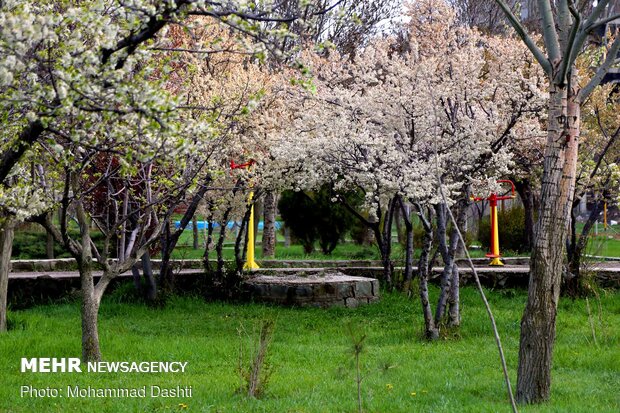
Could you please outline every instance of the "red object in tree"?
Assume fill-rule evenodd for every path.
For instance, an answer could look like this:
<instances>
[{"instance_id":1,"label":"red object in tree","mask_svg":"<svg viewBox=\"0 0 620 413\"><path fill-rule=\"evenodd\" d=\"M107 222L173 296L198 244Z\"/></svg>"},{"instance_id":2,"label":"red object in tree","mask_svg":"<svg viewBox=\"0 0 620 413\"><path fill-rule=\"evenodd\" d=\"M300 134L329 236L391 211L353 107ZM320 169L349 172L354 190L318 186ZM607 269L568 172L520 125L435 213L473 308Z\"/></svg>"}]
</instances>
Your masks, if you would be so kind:
<instances>
[{"instance_id":1,"label":"red object in tree","mask_svg":"<svg viewBox=\"0 0 620 413\"><path fill-rule=\"evenodd\" d=\"M245 163L241 164L235 164L234 160L232 160L231 159L230 164L231 169L234 169L247 168L254 164L256 162L253 160L251 160Z\"/></svg>"}]
</instances>

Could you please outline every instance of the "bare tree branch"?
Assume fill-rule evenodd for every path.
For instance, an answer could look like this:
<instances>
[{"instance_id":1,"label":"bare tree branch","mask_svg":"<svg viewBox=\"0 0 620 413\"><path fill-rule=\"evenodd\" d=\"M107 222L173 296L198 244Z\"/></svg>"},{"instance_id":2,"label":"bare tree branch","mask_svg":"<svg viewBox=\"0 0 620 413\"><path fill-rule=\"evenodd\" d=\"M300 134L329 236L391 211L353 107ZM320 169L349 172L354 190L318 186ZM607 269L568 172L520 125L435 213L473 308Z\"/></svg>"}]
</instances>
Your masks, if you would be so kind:
<instances>
[{"instance_id":1,"label":"bare tree branch","mask_svg":"<svg viewBox=\"0 0 620 413\"><path fill-rule=\"evenodd\" d=\"M578 98L578 102L583 103L590 95L593 91L601 82L604 77L608 72L612 65L616 62L618 53L620 49L620 35L618 35L609 49L608 49L606 58L602 65L598 69L595 74L590 80L586 86L579 92Z\"/></svg>"},{"instance_id":2,"label":"bare tree branch","mask_svg":"<svg viewBox=\"0 0 620 413\"><path fill-rule=\"evenodd\" d=\"M549 76L551 77L552 69L550 62L542 51L528 34L525 29L503 0L496 0L497 4L501 7L510 23L519 36L530 50L538 62Z\"/></svg>"}]
</instances>

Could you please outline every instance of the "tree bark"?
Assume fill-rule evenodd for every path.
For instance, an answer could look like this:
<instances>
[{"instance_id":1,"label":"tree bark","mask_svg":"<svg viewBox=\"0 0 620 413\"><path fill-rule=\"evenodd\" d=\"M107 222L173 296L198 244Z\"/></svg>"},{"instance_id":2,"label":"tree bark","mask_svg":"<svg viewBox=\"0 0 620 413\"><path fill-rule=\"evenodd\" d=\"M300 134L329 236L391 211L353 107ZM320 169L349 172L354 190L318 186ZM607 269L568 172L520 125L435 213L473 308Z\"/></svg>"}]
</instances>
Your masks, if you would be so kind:
<instances>
[{"instance_id":1,"label":"tree bark","mask_svg":"<svg viewBox=\"0 0 620 413\"><path fill-rule=\"evenodd\" d=\"M246 249L247 251L248 232L246 229L249 222L251 211L251 204L247 206L246 211L242 219L240 228L236 238L234 249L235 256L236 270L238 274L242 275Z\"/></svg>"},{"instance_id":2,"label":"tree bark","mask_svg":"<svg viewBox=\"0 0 620 413\"><path fill-rule=\"evenodd\" d=\"M457 228L452 228L450 236L450 256L452 264L451 283L450 292L448 300L449 309L448 314L448 325L452 327L456 327L460 326L460 275L458 266L456 262L457 255L462 248ZM462 200L455 205L457 209L456 224L461 229L465 227L466 220L469 203L467 200Z\"/></svg>"},{"instance_id":3,"label":"tree bark","mask_svg":"<svg viewBox=\"0 0 620 413\"><path fill-rule=\"evenodd\" d=\"M142 295L143 294L143 290L141 280L140 267L137 263L133 265L131 269L133 282L134 283L134 287L138 293L138 294Z\"/></svg>"},{"instance_id":4,"label":"tree bark","mask_svg":"<svg viewBox=\"0 0 620 413\"><path fill-rule=\"evenodd\" d=\"M52 235L48 232L46 232L46 255L47 259L54 259L54 239Z\"/></svg>"},{"instance_id":5,"label":"tree bark","mask_svg":"<svg viewBox=\"0 0 620 413\"><path fill-rule=\"evenodd\" d=\"M402 286L404 291L409 291L413 277L413 265L414 245L413 226L409 212L401 198L399 198L399 203L400 207L399 210L402 214L402 222L405 229L405 266L403 278L403 284Z\"/></svg>"},{"instance_id":6,"label":"tree bark","mask_svg":"<svg viewBox=\"0 0 620 413\"><path fill-rule=\"evenodd\" d=\"M155 300L157 293L157 289L155 279L153 272L151 259L150 254L147 250L142 256L141 259L143 274L145 280L145 284L144 293L145 297L149 302L153 302Z\"/></svg>"},{"instance_id":7,"label":"tree bark","mask_svg":"<svg viewBox=\"0 0 620 413\"><path fill-rule=\"evenodd\" d=\"M263 258L270 257L274 257L276 245L276 208L277 210L276 194L272 191L266 191L264 198L264 223L262 239L262 254Z\"/></svg>"},{"instance_id":8,"label":"tree bark","mask_svg":"<svg viewBox=\"0 0 620 413\"><path fill-rule=\"evenodd\" d=\"M192 223L193 243L193 249L196 250L199 248L199 241L198 222L195 213L192 217Z\"/></svg>"},{"instance_id":9,"label":"tree bark","mask_svg":"<svg viewBox=\"0 0 620 413\"><path fill-rule=\"evenodd\" d=\"M213 239L213 229L214 229L212 217L208 220L207 227L207 234L205 244L205 250L203 256L203 264L206 271L208 275L212 270L209 255L211 246Z\"/></svg>"},{"instance_id":10,"label":"tree bark","mask_svg":"<svg viewBox=\"0 0 620 413\"><path fill-rule=\"evenodd\" d=\"M5 217L1 226L0 227L0 333L7 331L8 285L11 262L11 258L14 233L14 222L9 217Z\"/></svg>"},{"instance_id":11,"label":"tree bark","mask_svg":"<svg viewBox=\"0 0 620 413\"><path fill-rule=\"evenodd\" d=\"M574 91L569 91L566 86L550 85L548 133L541 190L541 205L540 212L535 228L532 252L528 298L521 324L517 390L517 400L522 403L536 403L548 400L550 396L552 357L556 330L555 325L560 288L565 244L568 233L574 188L578 145L580 110ZM577 85L576 78L571 84Z\"/></svg>"},{"instance_id":12,"label":"tree bark","mask_svg":"<svg viewBox=\"0 0 620 413\"><path fill-rule=\"evenodd\" d=\"M264 206L263 197L259 196L256 200L254 204L254 247L256 252L256 246L258 243L259 226L260 220L264 213Z\"/></svg>"},{"instance_id":13,"label":"tree bark","mask_svg":"<svg viewBox=\"0 0 620 413\"><path fill-rule=\"evenodd\" d=\"M82 340L82 360L85 362L101 360L101 355L98 332L98 312L100 303L100 299L97 294L92 273L92 258L90 228L90 223L85 212L81 201L77 201L75 210L80 230L81 243L78 255L75 257L77 262L80 275L82 303L81 308Z\"/></svg>"},{"instance_id":14,"label":"tree bark","mask_svg":"<svg viewBox=\"0 0 620 413\"><path fill-rule=\"evenodd\" d=\"M159 278L158 282L159 290L170 294L174 289L174 274L171 262L171 254L178 240L179 236L174 234L180 230L174 231L170 229L173 224L168 217L164 223L160 237L161 255L161 261Z\"/></svg>"},{"instance_id":15,"label":"tree bark","mask_svg":"<svg viewBox=\"0 0 620 413\"><path fill-rule=\"evenodd\" d=\"M216 250L217 267L216 270L216 279L221 281L225 279L224 268L224 263L223 248L225 240L226 234L227 225L229 218L230 214L232 211L232 207L230 207L224 212L222 220L220 223L220 229L218 239L215 250Z\"/></svg>"},{"instance_id":16,"label":"tree bark","mask_svg":"<svg viewBox=\"0 0 620 413\"><path fill-rule=\"evenodd\" d=\"M100 303L95 294L94 280L92 274L92 264L86 260L82 260L78 265L80 274L81 282L82 303L81 308L82 324L82 360L85 362L101 360L101 355L98 332L98 312Z\"/></svg>"},{"instance_id":17,"label":"tree bark","mask_svg":"<svg viewBox=\"0 0 620 413\"><path fill-rule=\"evenodd\" d=\"M437 340L439 337L439 330L435 324L430 303L428 288L429 266L429 258L432 247L433 233L431 222L431 209L429 208L428 218L425 214L422 206L416 205L425 231L424 235L423 244L418 264L419 292L422 308L425 325L425 338L429 340Z\"/></svg>"},{"instance_id":18,"label":"tree bark","mask_svg":"<svg viewBox=\"0 0 620 413\"><path fill-rule=\"evenodd\" d=\"M439 325L445 313L452 283L452 262L446 238L447 222L446 206L443 204L436 204L436 216L437 228L436 230L438 242L438 249L444 263L444 267L441 278L441 288L435 312L435 324Z\"/></svg>"}]
</instances>

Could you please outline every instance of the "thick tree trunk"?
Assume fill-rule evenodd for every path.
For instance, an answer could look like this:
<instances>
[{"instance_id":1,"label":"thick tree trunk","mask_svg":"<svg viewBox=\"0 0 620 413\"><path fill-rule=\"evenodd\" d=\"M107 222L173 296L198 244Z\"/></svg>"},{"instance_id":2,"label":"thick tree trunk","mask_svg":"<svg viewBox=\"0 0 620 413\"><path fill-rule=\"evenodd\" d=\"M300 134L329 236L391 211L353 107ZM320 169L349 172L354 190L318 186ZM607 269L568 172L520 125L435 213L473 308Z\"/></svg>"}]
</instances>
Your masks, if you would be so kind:
<instances>
[{"instance_id":1,"label":"thick tree trunk","mask_svg":"<svg viewBox=\"0 0 620 413\"><path fill-rule=\"evenodd\" d=\"M134 287L138 293L138 294L143 295L143 291L142 287L140 269L140 267L137 263L133 265L131 269L133 282L134 283Z\"/></svg>"},{"instance_id":2,"label":"thick tree trunk","mask_svg":"<svg viewBox=\"0 0 620 413\"><path fill-rule=\"evenodd\" d=\"M521 324L517 390L517 400L522 403L535 403L548 400L550 396L552 359L556 328L556 319L563 265L565 243L567 238L574 191L580 116L579 105L574 97L574 91L569 98L567 88L552 84L550 90L548 133L541 190L541 205L540 212L535 228L535 234L532 252L528 298Z\"/></svg>"},{"instance_id":3,"label":"thick tree trunk","mask_svg":"<svg viewBox=\"0 0 620 413\"><path fill-rule=\"evenodd\" d=\"M276 238L276 229L275 225L276 221L276 213L277 205L276 196L273 191L266 191L264 198L264 222L262 240L262 254L263 258L275 256Z\"/></svg>"},{"instance_id":4,"label":"thick tree trunk","mask_svg":"<svg viewBox=\"0 0 620 413\"><path fill-rule=\"evenodd\" d=\"M425 231L422 248L418 264L419 290L425 326L425 338L436 341L439 337L439 330L436 325L434 320L430 303L428 287L429 267L429 259L433 238L433 233L431 224L430 209L428 218L425 217L422 207L417 205Z\"/></svg>"},{"instance_id":5,"label":"thick tree trunk","mask_svg":"<svg viewBox=\"0 0 620 413\"><path fill-rule=\"evenodd\" d=\"M82 359L84 362L101 360L101 355L98 332L98 312L100 303L95 293L94 281L92 274L92 264L88 262L80 262L79 267L81 282L82 303L81 307L82 323Z\"/></svg>"},{"instance_id":6,"label":"thick tree trunk","mask_svg":"<svg viewBox=\"0 0 620 413\"><path fill-rule=\"evenodd\" d=\"M82 339L82 359L84 362L101 360L101 355L98 332L98 313L100 302L100 298L97 294L92 273L93 262L91 248L90 223L83 206L79 200L75 207L77 219L80 229L81 246L74 256L77 262L80 276L82 302L81 309Z\"/></svg>"},{"instance_id":7,"label":"thick tree trunk","mask_svg":"<svg viewBox=\"0 0 620 413\"><path fill-rule=\"evenodd\" d=\"M454 260L452 265L451 282L451 287L449 292L448 305L448 325L451 327L456 327L460 326L460 278L459 269Z\"/></svg>"},{"instance_id":8,"label":"thick tree trunk","mask_svg":"<svg viewBox=\"0 0 620 413\"><path fill-rule=\"evenodd\" d=\"M444 268L441 277L441 288L435 313L435 324L439 325L445 313L447 305L453 278L452 273L452 269L453 263L446 238L447 225L447 217L446 206L443 204L436 204L436 214L438 249L444 263Z\"/></svg>"},{"instance_id":9,"label":"thick tree trunk","mask_svg":"<svg viewBox=\"0 0 620 413\"><path fill-rule=\"evenodd\" d=\"M524 219L525 239L525 248L529 251L531 251L533 241L534 229L534 196L530 180L527 178L516 180L515 185L516 189L522 201L524 209Z\"/></svg>"},{"instance_id":10,"label":"thick tree trunk","mask_svg":"<svg viewBox=\"0 0 620 413\"><path fill-rule=\"evenodd\" d=\"M457 255L462 248L459 238L458 232L456 228L452 228L450 236L450 257L452 264L451 284L448 302L449 307L448 316L449 318L448 325L452 327L456 327L460 326L460 278L459 269L456 260ZM457 212L456 223L461 230L465 227L468 205L468 201L462 200L457 205Z\"/></svg>"},{"instance_id":11,"label":"thick tree trunk","mask_svg":"<svg viewBox=\"0 0 620 413\"><path fill-rule=\"evenodd\" d=\"M54 259L54 239L52 235L48 232L46 232L46 255L47 259Z\"/></svg>"},{"instance_id":12,"label":"thick tree trunk","mask_svg":"<svg viewBox=\"0 0 620 413\"><path fill-rule=\"evenodd\" d=\"M409 210L401 199L399 199L400 208L397 209L402 213L402 220L405 231L405 266L402 287L404 291L409 291L413 277L414 242L413 225L410 217Z\"/></svg>"},{"instance_id":13,"label":"thick tree trunk","mask_svg":"<svg viewBox=\"0 0 620 413\"><path fill-rule=\"evenodd\" d=\"M406 245L406 227L403 221L407 218L405 217L406 213L406 206L403 205L395 210L394 215L394 223L396 228L398 241L399 245Z\"/></svg>"},{"instance_id":14,"label":"thick tree trunk","mask_svg":"<svg viewBox=\"0 0 620 413\"><path fill-rule=\"evenodd\" d=\"M264 205L262 196L258 195L254 203L254 241L255 252L258 238L259 230L259 226L260 220L264 213Z\"/></svg>"},{"instance_id":15,"label":"thick tree trunk","mask_svg":"<svg viewBox=\"0 0 620 413\"><path fill-rule=\"evenodd\" d=\"M150 254L147 250L142 256L141 259L142 266L145 283L144 293L145 297L149 302L153 302L155 300L157 293L157 288L153 272Z\"/></svg>"},{"instance_id":16,"label":"thick tree trunk","mask_svg":"<svg viewBox=\"0 0 620 413\"><path fill-rule=\"evenodd\" d=\"M5 217L1 226L0 227L0 333L7 331L7 312L8 304L7 300L8 294L8 285L11 262L11 258L14 233L14 224L10 218Z\"/></svg>"}]
</instances>

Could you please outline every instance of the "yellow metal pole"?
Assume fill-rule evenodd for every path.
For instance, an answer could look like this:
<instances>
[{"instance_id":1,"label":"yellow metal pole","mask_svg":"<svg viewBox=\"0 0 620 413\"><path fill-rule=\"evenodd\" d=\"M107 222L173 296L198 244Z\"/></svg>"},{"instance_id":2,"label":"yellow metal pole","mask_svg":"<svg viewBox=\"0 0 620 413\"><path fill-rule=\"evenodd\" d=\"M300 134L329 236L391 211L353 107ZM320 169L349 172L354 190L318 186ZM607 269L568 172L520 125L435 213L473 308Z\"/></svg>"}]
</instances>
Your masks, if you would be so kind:
<instances>
[{"instance_id":1,"label":"yellow metal pole","mask_svg":"<svg viewBox=\"0 0 620 413\"><path fill-rule=\"evenodd\" d=\"M254 205L252 204L250 212L250 216L248 224L248 241L246 261L243 268L247 270L254 270L260 268L255 261L255 249L254 218ZM252 203L253 197L253 191L250 191L249 198L248 202Z\"/></svg>"},{"instance_id":2,"label":"yellow metal pole","mask_svg":"<svg viewBox=\"0 0 620 413\"><path fill-rule=\"evenodd\" d=\"M607 225L608 227L607 220L607 204L608 203L604 202L604 229L607 230Z\"/></svg>"},{"instance_id":3,"label":"yellow metal pole","mask_svg":"<svg viewBox=\"0 0 620 413\"><path fill-rule=\"evenodd\" d=\"M505 265L501 262L500 257L499 246L498 227L497 206L491 206L491 222L493 234L492 239L492 249L491 251L494 257L493 258L489 265L496 266L501 266Z\"/></svg>"}]
</instances>

